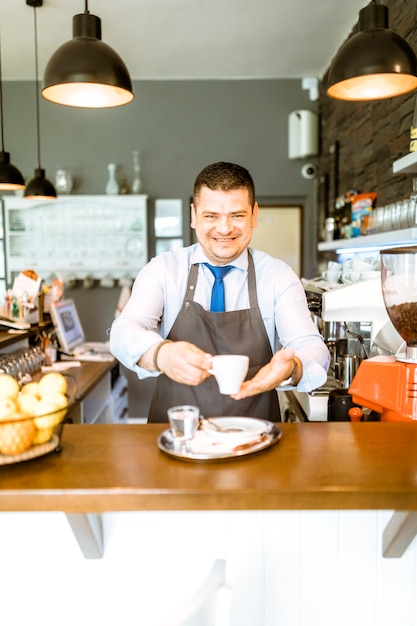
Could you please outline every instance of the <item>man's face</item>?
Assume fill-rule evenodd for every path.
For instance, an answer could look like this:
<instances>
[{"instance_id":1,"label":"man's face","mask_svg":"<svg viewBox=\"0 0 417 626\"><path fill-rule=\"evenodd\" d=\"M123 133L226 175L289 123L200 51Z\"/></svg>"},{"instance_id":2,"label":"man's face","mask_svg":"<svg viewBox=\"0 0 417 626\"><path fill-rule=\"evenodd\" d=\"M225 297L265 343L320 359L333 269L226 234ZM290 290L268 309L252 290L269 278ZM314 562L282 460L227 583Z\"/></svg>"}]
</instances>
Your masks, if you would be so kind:
<instances>
[{"instance_id":1,"label":"man's face","mask_svg":"<svg viewBox=\"0 0 417 626\"><path fill-rule=\"evenodd\" d=\"M195 203L191 205L191 227L195 229L197 238L209 260L215 264L225 265L239 257L250 242L253 230L257 225L258 206L256 202L253 211L250 204L248 191L244 188L228 191L212 190L207 187L202 187Z\"/></svg>"}]
</instances>

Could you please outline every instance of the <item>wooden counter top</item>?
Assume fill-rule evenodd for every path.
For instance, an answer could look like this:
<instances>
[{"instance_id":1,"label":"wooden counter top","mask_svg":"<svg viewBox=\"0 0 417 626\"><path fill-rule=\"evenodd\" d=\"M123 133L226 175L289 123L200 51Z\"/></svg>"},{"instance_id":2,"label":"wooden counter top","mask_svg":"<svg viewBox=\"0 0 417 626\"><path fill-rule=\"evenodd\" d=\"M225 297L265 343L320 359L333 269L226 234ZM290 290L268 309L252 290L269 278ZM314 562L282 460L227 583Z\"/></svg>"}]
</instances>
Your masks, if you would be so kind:
<instances>
[{"instance_id":1,"label":"wooden counter top","mask_svg":"<svg viewBox=\"0 0 417 626\"><path fill-rule=\"evenodd\" d=\"M83 400L97 384L118 362L114 359L113 361L91 362L81 362L81 365L65 370L65 372L74 377L77 385L77 400ZM38 377L41 377L42 373L38 373Z\"/></svg>"},{"instance_id":2,"label":"wooden counter top","mask_svg":"<svg viewBox=\"0 0 417 626\"><path fill-rule=\"evenodd\" d=\"M0 511L62 511L70 513L146 510L224 510L381 509L417 511L417 426L410 423L286 423L279 425L283 433L281 441L270 449L238 459L212 463L192 463L174 459L159 450L155 441L166 425L64 425L61 452L22 463L0 467Z\"/></svg>"}]
</instances>

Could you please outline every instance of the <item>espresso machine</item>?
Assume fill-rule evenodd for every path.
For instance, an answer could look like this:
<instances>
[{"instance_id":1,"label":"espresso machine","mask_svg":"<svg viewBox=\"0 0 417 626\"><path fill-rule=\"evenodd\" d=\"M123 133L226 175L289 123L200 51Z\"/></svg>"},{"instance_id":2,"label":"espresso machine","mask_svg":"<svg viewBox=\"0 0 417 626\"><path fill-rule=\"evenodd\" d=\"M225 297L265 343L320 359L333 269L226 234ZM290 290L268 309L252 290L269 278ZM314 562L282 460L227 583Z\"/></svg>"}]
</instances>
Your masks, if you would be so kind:
<instances>
[{"instance_id":1,"label":"espresso machine","mask_svg":"<svg viewBox=\"0 0 417 626\"><path fill-rule=\"evenodd\" d=\"M309 393L296 392L297 400L311 421L325 421L329 418L328 409L334 395L340 392L347 396L353 383L363 364L376 358L391 359L404 345L403 339L395 328L388 314L384 301L381 285L381 277L351 284L342 284L324 291L313 283L304 283L309 308L313 318L320 331L329 350L331 358L327 381L322 387ZM358 399L349 397L356 405L369 406Z\"/></svg>"},{"instance_id":2,"label":"espresso machine","mask_svg":"<svg viewBox=\"0 0 417 626\"><path fill-rule=\"evenodd\" d=\"M393 327L402 340L402 345L394 354L376 356L361 363L349 389L353 401L359 405L380 413L382 421L404 421L417 420L417 247L404 247L381 251L381 291L386 312Z\"/></svg>"}]
</instances>

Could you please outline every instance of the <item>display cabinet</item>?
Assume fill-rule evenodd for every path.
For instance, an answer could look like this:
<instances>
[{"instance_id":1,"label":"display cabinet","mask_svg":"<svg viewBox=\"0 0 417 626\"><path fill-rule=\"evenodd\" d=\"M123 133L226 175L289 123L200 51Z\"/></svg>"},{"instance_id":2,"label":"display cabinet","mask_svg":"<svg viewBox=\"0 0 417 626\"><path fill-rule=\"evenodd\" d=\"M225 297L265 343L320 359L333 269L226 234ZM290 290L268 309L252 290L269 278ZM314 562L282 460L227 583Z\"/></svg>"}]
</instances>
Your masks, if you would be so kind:
<instances>
[{"instance_id":1,"label":"display cabinet","mask_svg":"<svg viewBox=\"0 0 417 626\"><path fill-rule=\"evenodd\" d=\"M2 303L7 287L7 281L6 270L5 257L4 234L4 212L2 204L0 207L0 300Z\"/></svg>"},{"instance_id":2,"label":"display cabinet","mask_svg":"<svg viewBox=\"0 0 417 626\"><path fill-rule=\"evenodd\" d=\"M5 272L9 285L22 269L29 268L36 270L44 279L52 273L83 280L88 276L100 280L107 276L117 280L125 277L133 279L148 259L147 214L147 195L112 196L108 195L69 195L60 197L55 201L36 201L14 196L4 198L4 241L6 265Z\"/></svg>"}]
</instances>

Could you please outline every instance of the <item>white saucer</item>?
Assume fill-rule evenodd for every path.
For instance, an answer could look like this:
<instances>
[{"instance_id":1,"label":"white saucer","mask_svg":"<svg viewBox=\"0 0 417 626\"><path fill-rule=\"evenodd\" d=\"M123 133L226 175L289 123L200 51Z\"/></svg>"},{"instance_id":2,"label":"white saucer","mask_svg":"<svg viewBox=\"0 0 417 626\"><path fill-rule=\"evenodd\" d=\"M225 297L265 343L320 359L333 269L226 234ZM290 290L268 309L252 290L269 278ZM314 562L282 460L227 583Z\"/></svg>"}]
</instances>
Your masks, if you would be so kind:
<instances>
[{"instance_id":1,"label":"white saucer","mask_svg":"<svg viewBox=\"0 0 417 626\"><path fill-rule=\"evenodd\" d=\"M209 422L204 422L201 429L205 433L212 438L224 442L233 442L233 445L236 445L236 441L243 442L254 439L262 434L265 430L265 421L256 418L244 417L212 417ZM226 432L217 431L214 424L216 424ZM229 432L226 429L234 429Z\"/></svg>"}]
</instances>

